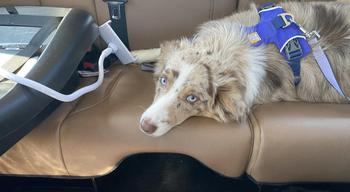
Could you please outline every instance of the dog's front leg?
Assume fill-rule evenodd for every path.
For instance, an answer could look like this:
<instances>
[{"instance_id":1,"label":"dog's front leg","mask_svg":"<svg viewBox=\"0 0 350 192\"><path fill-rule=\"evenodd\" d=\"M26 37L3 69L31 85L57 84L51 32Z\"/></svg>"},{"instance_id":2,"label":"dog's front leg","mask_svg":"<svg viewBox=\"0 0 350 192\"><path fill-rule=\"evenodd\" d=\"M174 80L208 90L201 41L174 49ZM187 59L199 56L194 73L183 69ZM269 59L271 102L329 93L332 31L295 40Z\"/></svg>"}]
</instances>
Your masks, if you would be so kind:
<instances>
[{"instance_id":1,"label":"dog's front leg","mask_svg":"<svg viewBox=\"0 0 350 192\"><path fill-rule=\"evenodd\" d=\"M156 62L158 60L160 53L160 48L153 48L155 49L150 49L140 50L132 51L133 56L137 59L136 60L135 63L140 64L148 62Z\"/></svg>"}]
</instances>

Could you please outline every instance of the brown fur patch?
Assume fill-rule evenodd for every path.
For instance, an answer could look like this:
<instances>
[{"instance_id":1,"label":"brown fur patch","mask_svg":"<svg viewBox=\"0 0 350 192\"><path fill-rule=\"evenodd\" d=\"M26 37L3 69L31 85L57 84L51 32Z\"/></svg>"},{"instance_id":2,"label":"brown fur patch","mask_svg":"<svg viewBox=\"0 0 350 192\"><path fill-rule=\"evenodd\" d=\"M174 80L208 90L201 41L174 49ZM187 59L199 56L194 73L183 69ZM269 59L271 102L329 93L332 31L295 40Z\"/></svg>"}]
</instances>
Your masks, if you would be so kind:
<instances>
[{"instance_id":1,"label":"brown fur patch","mask_svg":"<svg viewBox=\"0 0 350 192\"><path fill-rule=\"evenodd\" d=\"M272 72L268 71L267 70L266 76L267 80L265 81L268 81L272 88L272 89L276 89L281 87L282 85L281 79L280 79L278 75Z\"/></svg>"},{"instance_id":2,"label":"brown fur patch","mask_svg":"<svg viewBox=\"0 0 350 192\"><path fill-rule=\"evenodd\" d=\"M204 64L203 66L204 66L207 72L208 77L208 81L209 85L207 90L208 94L209 95L213 97L214 95L213 80L212 73L210 67L208 65Z\"/></svg>"}]
</instances>

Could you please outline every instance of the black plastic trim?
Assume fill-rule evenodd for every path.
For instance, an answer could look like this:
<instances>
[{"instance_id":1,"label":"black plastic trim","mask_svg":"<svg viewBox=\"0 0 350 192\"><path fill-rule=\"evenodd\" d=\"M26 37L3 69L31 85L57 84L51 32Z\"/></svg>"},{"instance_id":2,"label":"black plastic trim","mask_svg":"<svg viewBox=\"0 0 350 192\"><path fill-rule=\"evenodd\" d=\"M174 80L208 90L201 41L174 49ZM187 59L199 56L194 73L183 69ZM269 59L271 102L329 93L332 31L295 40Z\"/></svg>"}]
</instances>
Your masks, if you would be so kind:
<instances>
[{"instance_id":1,"label":"black plastic trim","mask_svg":"<svg viewBox=\"0 0 350 192\"><path fill-rule=\"evenodd\" d=\"M61 92L75 72L78 65L88 49L96 39L99 33L98 28L91 15L82 10L72 9L62 20L55 35L42 54L39 60L27 76L27 78L34 80ZM41 112L45 110L53 100L53 99L38 92L22 86L16 85L10 92L0 99L0 155L4 153L7 149L15 143L33 128L29 125L36 124L44 119L39 117Z\"/></svg>"},{"instance_id":2,"label":"black plastic trim","mask_svg":"<svg viewBox=\"0 0 350 192\"><path fill-rule=\"evenodd\" d=\"M0 18L0 25L7 26L15 26L34 27L43 27L49 20L56 19L60 19L60 17L44 16L25 15L15 15L9 14L11 15L1 15Z\"/></svg>"},{"instance_id":3,"label":"black plastic trim","mask_svg":"<svg viewBox=\"0 0 350 192\"><path fill-rule=\"evenodd\" d=\"M275 192L279 191L288 192L312 192L316 191L343 192L349 191L350 187L350 183L288 183L279 185L277 184L267 184L255 183L246 175L236 178L232 178L226 177L217 173L190 156L176 153L141 153L139 154L131 155L121 161L117 168L105 176L91 177L58 177L38 176L34 177L24 176L0 176L0 181L1 189L13 190L15 188L19 191L40 191L44 192L63 191L82 192L80 191L106 192L147 191L199 191L203 192L222 191Z\"/></svg>"}]
</instances>

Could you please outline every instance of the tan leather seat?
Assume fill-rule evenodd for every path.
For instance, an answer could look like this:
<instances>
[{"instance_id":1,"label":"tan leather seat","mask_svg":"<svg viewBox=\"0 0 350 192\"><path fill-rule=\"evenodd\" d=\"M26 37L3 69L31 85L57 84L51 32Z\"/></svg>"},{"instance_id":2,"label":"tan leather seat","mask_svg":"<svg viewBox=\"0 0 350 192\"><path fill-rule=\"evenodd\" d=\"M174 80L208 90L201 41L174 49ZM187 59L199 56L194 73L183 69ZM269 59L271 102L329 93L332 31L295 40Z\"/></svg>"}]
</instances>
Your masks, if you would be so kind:
<instances>
[{"instance_id":1,"label":"tan leather seat","mask_svg":"<svg viewBox=\"0 0 350 192\"><path fill-rule=\"evenodd\" d=\"M138 128L139 117L147 106L152 102L154 91L152 74L140 71L138 66L117 66L109 73L103 85L99 90L80 99L77 104L71 103L64 104L48 119L18 143L0 158L0 173L5 174L50 175L93 176L108 174L120 161L132 154L146 152L169 152L187 154L199 160L209 167L225 175L233 177L241 176L245 171L251 151L251 133L247 122L240 125L234 123L228 124L221 124L211 119L199 118L193 118L163 137L155 138L144 135Z\"/></svg>"},{"instance_id":2,"label":"tan leather seat","mask_svg":"<svg viewBox=\"0 0 350 192\"><path fill-rule=\"evenodd\" d=\"M222 125L211 120L195 118L184 125L177 131L157 140L144 135L137 129L139 116L143 110L151 102L153 95L151 74L140 73L136 68L115 69L105 83L104 88L80 100L76 107L74 103L64 104L45 121L0 158L0 172L4 174L51 175L72 175L89 176L107 174L123 158L132 153L145 152L176 152L188 154L198 158L209 166L229 176L240 176L245 170L250 152L251 135L247 124L243 124L241 129L236 124ZM126 9L130 44L132 49L157 47L160 41L177 38L183 35L190 35L200 23L231 14L237 5L236 0L204 1L199 0L189 1L172 1L154 0L150 1L136 0L129 0ZM70 7L83 9L91 13L100 25L109 18L106 4L101 0L38 0L22 1L5 0L0 2L0 5L32 5ZM111 89L114 84L120 88L113 88L116 95L108 102L113 102L113 106L103 102L112 94ZM128 87L122 83L134 82L135 86L149 88L142 92L136 87ZM102 105L105 107L96 111L97 107ZM95 103L102 103L94 107ZM83 138L81 133L86 133ZM195 130L201 130L202 134ZM208 150L212 147L216 150ZM227 145L226 140L231 144ZM92 108L88 110L84 107Z\"/></svg>"},{"instance_id":3,"label":"tan leather seat","mask_svg":"<svg viewBox=\"0 0 350 192\"><path fill-rule=\"evenodd\" d=\"M154 90L151 74L142 72L135 66L119 66L112 69L101 88L76 102L63 104L46 120L25 137L0 158L0 174L90 176L104 175L112 171L119 162L130 154L149 152L172 152L190 155L221 174L233 177L241 176L245 171L258 182L272 183L317 181L332 182L350 182L350 132L348 131L350 123L350 109L348 105L290 103L279 103L257 106L249 118L249 123L237 124L221 124L209 119L201 118L192 118L165 136L158 138L152 138L144 135L138 129L139 116L152 101ZM150 0L129 0L127 7L128 26L130 42L133 49L156 47L160 41L176 38L182 35L189 35L194 31L196 26L204 21L228 15L234 10L247 8L251 1L219 0L202 1L198 0L189 1L183 0L176 1ZM100 0L79 0L75 1L63 0L2 0L0 4L59 6L81 8L90 12L100 24L108 19L107 5ZM256 0L260 4L267 0Z\"/></svg>"},{"instance_id":4,"label":"tan leather seat","mask_svg":"<svg viewBox=\"0 0 350 192\"><path fill-rule=\"evenodd\" d=\"M273 104L266 104L256 108L250 118L254 132L254 141L253 152L247 172L257 181L261 182L270 183L303 182L350 182L350 105L342 104L317 104L295 103L275 103Z\"/></svg>"}]
</instances>

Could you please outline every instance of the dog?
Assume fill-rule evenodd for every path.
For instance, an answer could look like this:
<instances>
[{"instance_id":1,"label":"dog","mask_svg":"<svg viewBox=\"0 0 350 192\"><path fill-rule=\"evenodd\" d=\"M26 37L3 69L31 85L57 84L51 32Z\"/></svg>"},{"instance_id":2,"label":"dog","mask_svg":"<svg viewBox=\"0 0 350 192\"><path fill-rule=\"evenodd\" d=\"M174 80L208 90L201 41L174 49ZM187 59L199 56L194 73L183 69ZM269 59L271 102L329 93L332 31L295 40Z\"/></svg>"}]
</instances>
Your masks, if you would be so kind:
<instances>
[{"instance_id":1,"label":"dog","mask_svg":"<svg viewBox=\"0 0 350 192\"><path fill-rule=\"evenodd\" d=\"M327 81L321 72L312 54L310 54L301 60L301 82L296 86L291 68L275 46L271 44L255 47L251 46L246 33L241 26L252 26L260 21L256 8L252 6L249 10L234 14L225 18L207 22L201 25L193 38L185 38L161 43L160 48L152 50L150 54L142 51L135 53L136 57L150 61L155 60L157 61L154 73L156 91L153 103L143 114L140 120L141 131L150 136L157 137L162 135L192 116L201 116L215 119L220 122L237 121L244 121L254 105L282 101L324 102L331 103L344 103L349 102L335 90ZM286 11L294 15L294 20L308 31L317 30L321 36L318 42L325 52L331 64L340 85L346 93L350 93L350 6L346 4L337 2L286 2L279 5Z\"/></svg>"}]
</instances>

